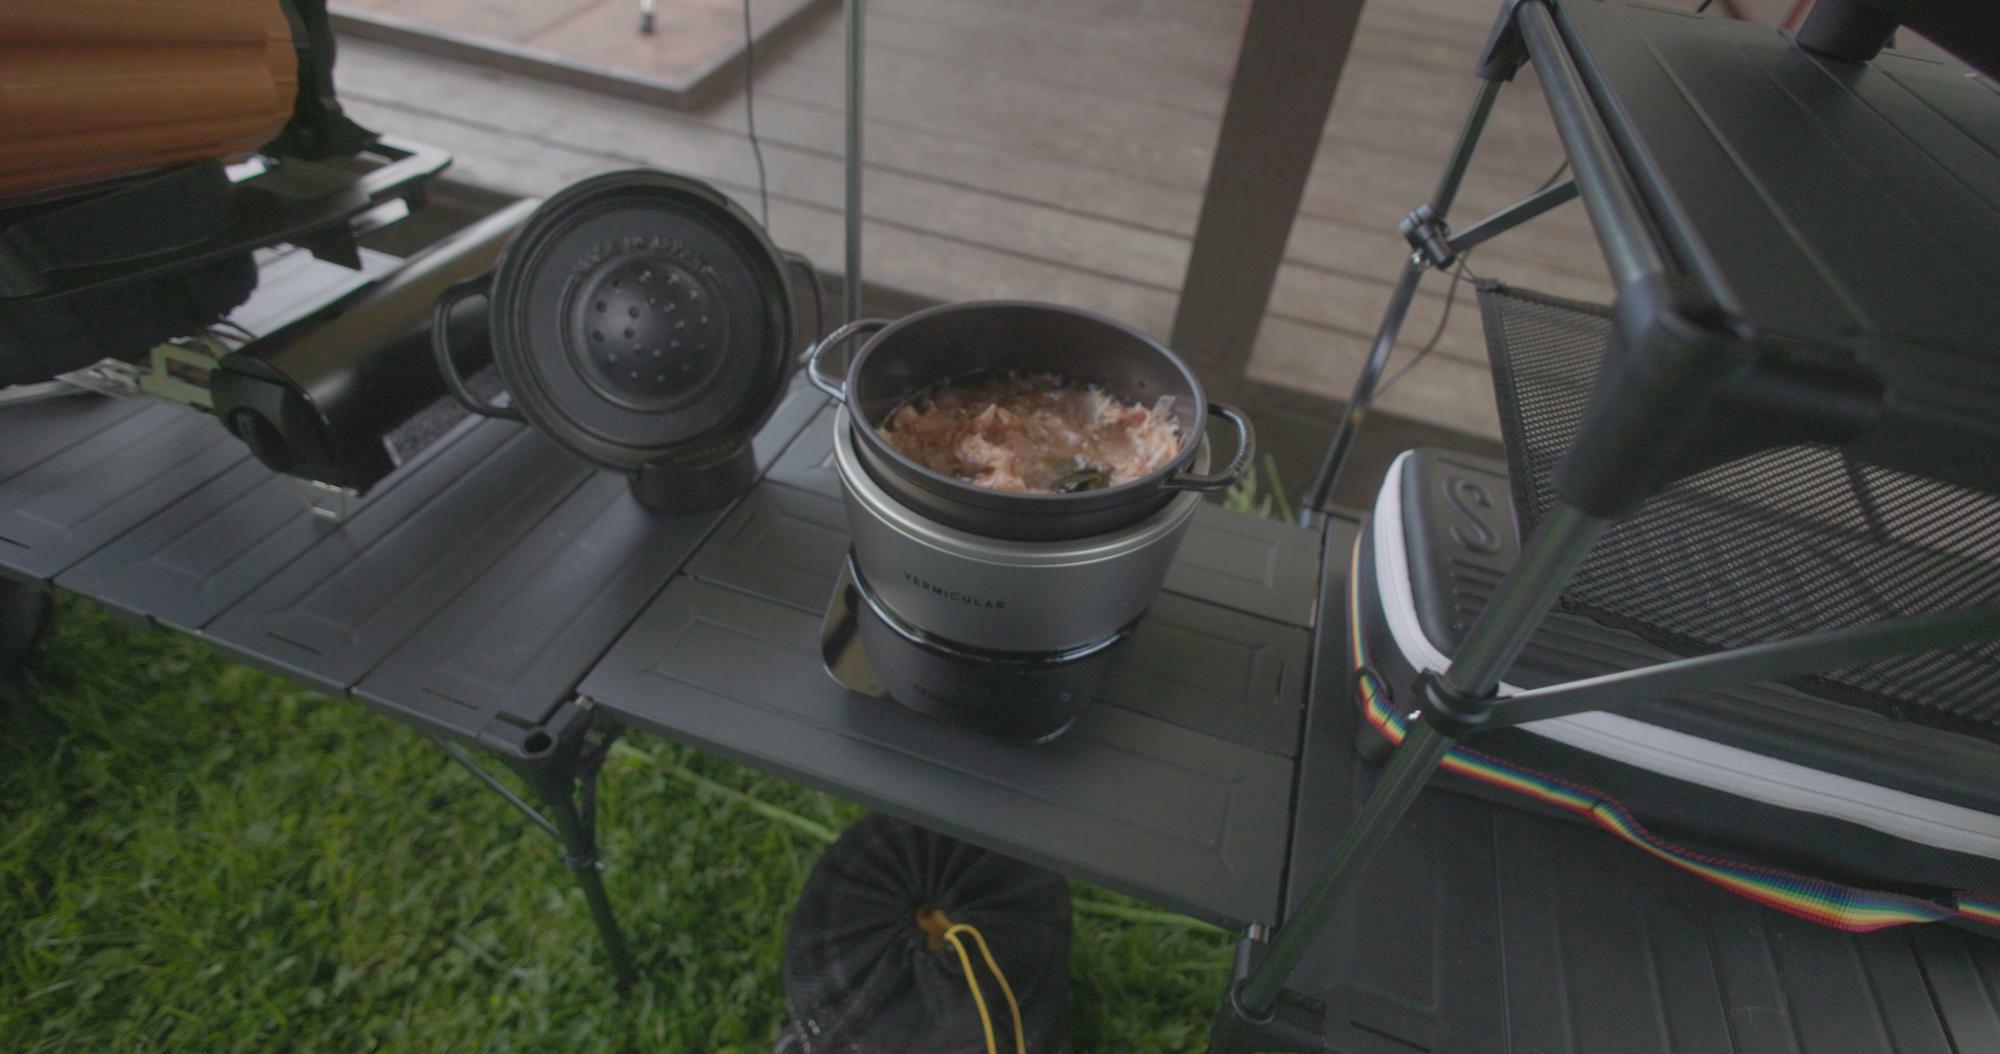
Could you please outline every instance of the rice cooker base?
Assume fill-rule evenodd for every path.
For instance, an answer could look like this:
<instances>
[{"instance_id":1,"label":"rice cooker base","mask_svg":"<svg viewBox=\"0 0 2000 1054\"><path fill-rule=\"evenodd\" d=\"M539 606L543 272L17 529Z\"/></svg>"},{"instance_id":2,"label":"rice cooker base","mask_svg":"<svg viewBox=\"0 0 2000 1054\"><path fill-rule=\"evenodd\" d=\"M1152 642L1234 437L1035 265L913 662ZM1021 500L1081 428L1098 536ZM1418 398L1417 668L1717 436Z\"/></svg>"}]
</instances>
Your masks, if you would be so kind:
<instances>
[{"instance_id":1,"label":"rice cooker base","mask_svg":"<svg viewBox=\"0 0 2000 1054\"><path fill-rule=\"evenodd\" d=\"M1197 493L1176 494L1166 505L1136 524L1106 534L1060 542L1028 542L985 537L930 521L893 498L860 465L849 416L843 410L835 420L835 467L842 481L855 561L876 599L909 624L929 634L975 648L1021 654L1064 652L1109 640L1137 622L1156 598L1201 498ZM1206 466L1205 444L1197 453L1197 463Z\"/></svg>"}]
</instances>

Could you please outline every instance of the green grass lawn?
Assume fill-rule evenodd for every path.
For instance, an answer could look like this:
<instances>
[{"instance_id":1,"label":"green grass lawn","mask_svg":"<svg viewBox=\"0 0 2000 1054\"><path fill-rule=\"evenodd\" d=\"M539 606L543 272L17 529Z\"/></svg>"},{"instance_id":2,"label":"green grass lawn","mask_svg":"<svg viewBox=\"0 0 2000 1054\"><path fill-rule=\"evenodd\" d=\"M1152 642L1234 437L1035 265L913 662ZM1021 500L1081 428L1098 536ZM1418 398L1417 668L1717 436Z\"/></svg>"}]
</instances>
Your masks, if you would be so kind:
<instances>
[{"instance_id":1,"label":"green grass lawn","mask_svg":"<svg viewBox=\"0 0 2000 1054\"><path fill-rule=\"evenodd\" d=\"M779 961L789 908L827 838L862 813L854 806L654 739L634 736L615 750L605 770L601 823L609 888L641 962L642 979L626 999L614 997L583 899L556 860L555 845L412 731L349 702L329 699L224 660L196 641L127 627L82 601L66 600L19 687L5 694L0 774L0 1048L39 1051L766 1051L783 1018ZM1229 965L1228 937L1079 882L1072 960L1071 1050L1115 1052L1198 1050Z\"/></svg>"}]
</instances>

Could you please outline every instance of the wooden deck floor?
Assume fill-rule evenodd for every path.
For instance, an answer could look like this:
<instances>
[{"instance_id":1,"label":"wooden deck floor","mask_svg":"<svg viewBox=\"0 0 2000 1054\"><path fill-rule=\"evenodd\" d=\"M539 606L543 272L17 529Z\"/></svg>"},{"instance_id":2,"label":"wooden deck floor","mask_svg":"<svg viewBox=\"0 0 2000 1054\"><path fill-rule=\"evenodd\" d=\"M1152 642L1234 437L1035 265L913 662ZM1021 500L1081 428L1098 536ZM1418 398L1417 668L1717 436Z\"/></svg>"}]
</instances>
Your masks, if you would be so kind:
<instances>
[{"instance_id":1,"label":"wooden deck floor","mask_svg":"<svg viewBox=\"0 0 2000 1054\"><path fill-rule=\"evenodd\" d=\"M868 284L929 300L1024 297L1088 306L1164 337L1171 324L1230 75L1244 5L1238 0L869 0L865 235ZM1469 67L1497 6L1492 0L1370 0L1333 111L1250 369L1254 379L1339 399L1350 385L1404 252L1396 221L1428 195L1474 90ZM756 211L756 168L745 139L741 94L694 112L671 112L373 44L349 42L339 56L339 92L360 121L451 149L459 178L517 194L544 194L591 172L642 164L680 170L717 183ZM780 47L758 52L756 115L770 179L770 227L776 240L837 271L841 257L842 109L840 19L829 10ZM1469 289L1464 289L1437 352L1386 396L1384 410L1457 431L1491 437L1496 429L1485 357ZM1504 91L1454 215L1461 223L1527 194L1552 173L1561 155L1531 77ZM1580 209L1572 205L1477 251L1471 262L1477 272L1569 297L1604 298L1609 288ZM1407 345L1422 344L1444 310L1447 280L1430 278L1405 329Z\"/></svg>"},{"instance_id":2,"label":"wooden deck floor","mask_svg":"<svg viewBox=\"0 0 2000 1054\"><path fill-rule=\"evenodd\" d=\"M336 31L623 95L682 108L738 89L746 29L740 0L657 0L652 33L639 32L639 5L630 0L335 0L329 5ZM824 0L762 0L754 5L752 27L757 41L775 42L796 18Z\"/></svg>"}]
</instances>

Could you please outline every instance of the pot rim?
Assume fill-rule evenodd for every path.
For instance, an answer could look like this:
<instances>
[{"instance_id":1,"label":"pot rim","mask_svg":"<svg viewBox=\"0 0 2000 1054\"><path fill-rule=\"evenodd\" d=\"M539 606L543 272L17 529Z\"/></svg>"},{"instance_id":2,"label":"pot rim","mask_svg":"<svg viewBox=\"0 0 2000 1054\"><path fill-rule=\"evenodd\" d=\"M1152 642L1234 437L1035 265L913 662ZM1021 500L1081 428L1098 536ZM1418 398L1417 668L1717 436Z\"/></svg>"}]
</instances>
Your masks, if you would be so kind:
<instances>
[{"instance_id":1,"label":"pot rim","mask_svg":"<svg viewBox=\"0 0 2000 1054\"><path fill-rule=\"evenodd\" d=\"M939 315L976 309L1025 308L1073 316L1119 331L1151 348L1181 374L1193 396L1193 434L1181 436L1181 449L1165 465L1135 480L1101 489L1062 494L1003 492L977 486L936 471L915 461L876 434L872 425L862 430L870 454L885 459L900 472L912 473L912 481L939 495L993 510L1032 515L1066 515L1147 500L1170 488L1163 486L1169 477L1188 468L1197 449L1204 446L1208 399L1198 377L1181 358L1161 342L1123 322L1086 309L1034 300L999 299L942 303L902 316L869 337L848 363L843 377L847 398L842 410L853 417L857 378L873 351L896 332Z\"/></svg>"},{"instance_id":2,"label":"pot rim","mask_svg":"<svg viewBox=\"0 0 2000 1054\"><path fill-rule=\"evenodd\" d=\"M835 468L848 496L874 519L907 540L958 558L994 566L1043 569L1093 564L1141 550L1178 530L1194 514L1204 497L1198 492L1184 492L1136 523L1110 532L1063 541L1023 541L989 537L954 528L920 515L890 495L860 464L853 440L853 416L844 405L838 409L833 420ZM1197 467L1205 469L1208 454L1205 437L1196 444Z\"/></svg>"}]
</instances>

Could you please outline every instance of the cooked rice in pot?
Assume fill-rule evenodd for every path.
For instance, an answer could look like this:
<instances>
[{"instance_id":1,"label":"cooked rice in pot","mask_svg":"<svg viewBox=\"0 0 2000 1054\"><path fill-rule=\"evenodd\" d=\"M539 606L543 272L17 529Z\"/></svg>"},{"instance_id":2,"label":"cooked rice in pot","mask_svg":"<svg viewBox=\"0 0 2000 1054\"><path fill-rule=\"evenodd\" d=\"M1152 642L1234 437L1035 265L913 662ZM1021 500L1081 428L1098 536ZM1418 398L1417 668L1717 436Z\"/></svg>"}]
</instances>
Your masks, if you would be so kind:
<instances>
[{"instance_id":1,"label":"cooked rice in pot","mask_svg":"<svg viewBox=\"0 0 2000 1054\"><path fill-rule=\"evenodd\" d=\"M1023 375L1011 372L963 378L924 390L897 407L876 429L877 435L900 452L934 471L984 488L1017 493L1054 493L1103 488L1137 480L1165 466L1180 452L1182 439L1171 396L1163 396L1151 407L1124 402L1094 386L1076 386L1053 374Z\"/></svg>"}]
</instances>

